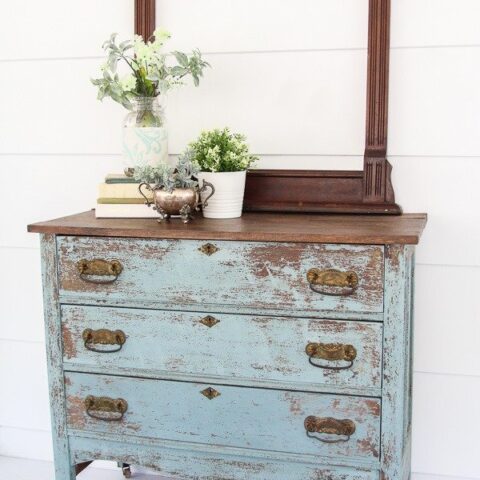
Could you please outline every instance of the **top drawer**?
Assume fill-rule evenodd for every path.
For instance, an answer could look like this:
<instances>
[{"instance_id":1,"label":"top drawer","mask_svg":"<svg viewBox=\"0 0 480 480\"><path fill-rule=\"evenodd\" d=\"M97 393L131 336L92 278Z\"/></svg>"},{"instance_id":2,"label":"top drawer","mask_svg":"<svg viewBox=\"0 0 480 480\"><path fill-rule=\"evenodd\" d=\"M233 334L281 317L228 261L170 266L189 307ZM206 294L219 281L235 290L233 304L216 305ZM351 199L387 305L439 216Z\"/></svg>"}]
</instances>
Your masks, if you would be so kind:
<instances>
[{"instance_id":1,"label":"top drawer","mask_svg":"<svg viewBox=\"0 0 480 480\"><path fill-rule=\"evenodd\" d=\"M329 311L341 313L367 313L383 311L383 246L374 246L214 241L129 239L93 237L60 237L58 243L60 296L62 301L114 305L128 305L172 309L182 308L214 312L226 311L243 312L263 310L270 313L317 316Z\"/></svg>"}]
</instances>

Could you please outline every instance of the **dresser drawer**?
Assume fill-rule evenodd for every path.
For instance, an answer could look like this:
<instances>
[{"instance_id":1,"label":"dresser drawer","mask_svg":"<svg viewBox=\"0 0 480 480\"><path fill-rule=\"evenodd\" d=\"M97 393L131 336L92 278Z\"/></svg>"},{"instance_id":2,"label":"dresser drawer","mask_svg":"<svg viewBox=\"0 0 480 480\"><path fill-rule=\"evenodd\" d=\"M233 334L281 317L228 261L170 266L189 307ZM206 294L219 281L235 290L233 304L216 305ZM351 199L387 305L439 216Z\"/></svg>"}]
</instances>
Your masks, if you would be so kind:
<instances>
[{"instance_id":1,"label":"dresser drawer","mask_svg":"<svg viewBox=\"0 0 480 480\"><path fill-rule=\"evenodd\" d=\"M70 437L70 445L75 463L94 460L103 460L124 461L134 465L143 465L158 471L162 479L171 478L186 480L379 480L379 473L378 469L358 465L350 466L338 466L337 460L333 466L316 460L305 463L299 461L298 456L264 451L256 452L248 451L251 456L246 456L243 450L232 452L221 448L189 443L184 444L179 442L169 446L158 445L161 442L142 441L137 438L129 444L129 438L118 439L96 438L86 435ZM115 477L120 480L121 476Z\"/></svg>"},{"instance_id":2,"label":"dresser drawer","mask_svg":"<svg viewBox=\"0 0 480 480\"><path fill-rule=\"evenodd\" d=\"M379 452L380 400L350 396L343 396L182 382L166 381L75 373L66 373L67 423L70 429L168 440L209 444L321 456L377 461Z\"/></svg>"},{"instance_id":3,"label":"dresser drawer","mask_svg":"<svg viewBox=\"0 0 480 480\"><path fill-rule=\"evenodd\" d=\"M331 388L348 393L379 394L381 386L382 324L362 322L242 315L197 313L86 306L62 305L63 352L66 369L78 367L102 369L106 372L114 370L134 371L145 376L152 374L173 374L210 377L221 377L271 382L279 382L292 388L312 390Z\"/></svg>"},{"instance_id":4,"label":"dresser drawer","mask_svg":"<svg viewBox=\"0 0 480 480\"><path fill-rule=\"evenodd\" d=\"M155 240L85 237L58 237L60 296L64 301L73 302L156 307L160 308L197 309L216 311L252 312L259 309L273 313L286 312L290 315L318 316L320 312L383 312L383 246L325 245L282 243L232 242L204 242L185 240Z\"/></svg>"}]
</instances>

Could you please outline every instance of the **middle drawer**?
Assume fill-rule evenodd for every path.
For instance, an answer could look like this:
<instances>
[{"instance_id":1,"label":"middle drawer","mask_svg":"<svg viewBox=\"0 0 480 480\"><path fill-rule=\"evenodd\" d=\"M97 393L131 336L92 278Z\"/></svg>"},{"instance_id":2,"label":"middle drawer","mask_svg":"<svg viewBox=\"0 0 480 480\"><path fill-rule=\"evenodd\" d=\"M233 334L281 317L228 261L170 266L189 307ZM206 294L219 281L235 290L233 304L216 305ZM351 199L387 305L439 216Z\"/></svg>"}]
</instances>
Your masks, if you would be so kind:
<instances>
[{"instance_id":1,"label":"middle drawer","mask_svg":"<svg viewBox=\"0 0 480 480\"><path fill-rule=\"evenodd\" d=\"M183 376L219 378L265 382L272 382L314 391L329 388L340 392L378 395L381 385L382 341L382 325L378 323L260 316L147 310L105 307L62 305L63 354L66 369L74 370L80 366L84 370L94 367L96 371L134 371L136 375Z\"/></svg>"}]
</instances>

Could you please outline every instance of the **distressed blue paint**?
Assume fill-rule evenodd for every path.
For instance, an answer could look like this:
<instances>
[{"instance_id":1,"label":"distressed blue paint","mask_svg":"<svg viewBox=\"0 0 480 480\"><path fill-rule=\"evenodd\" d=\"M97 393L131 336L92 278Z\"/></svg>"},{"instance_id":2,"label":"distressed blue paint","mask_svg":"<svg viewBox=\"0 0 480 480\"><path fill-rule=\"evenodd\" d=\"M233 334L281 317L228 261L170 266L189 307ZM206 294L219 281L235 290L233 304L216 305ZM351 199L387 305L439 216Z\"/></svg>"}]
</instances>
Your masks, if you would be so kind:
<instances>
[{"instance_id":1,"label":"distressed blue paint","mask_svg":"<svg viewBox=\"0 0 480 480\"><path fill-rule=\"evenodd\" d=\"M75 373L66 373L67 419L69 428L87 431L111 433L121 438L130 433L140 437L215 444L223 446L305 454L328 457L345 457L351 459L370 460L373 465L378 465L380 420L380 404L378 400L349 396L341 396L262 389L252 389L229 386L94 375ZM349 441L340 443L324 443L306 436L303 420L310 415L343 419L349 418L355 422L356 430ZM87 415L83 402L88 395L100 397L122 398L128 402L128 410L121 422L109 422L93 419ZM211 401L199 392L211 386L222 394Z\"/></svg>"},{"instance_id":2,"label":"distressed blue paint","mask_svg":"<svg viewBox=\"0 0 480 480\"><path fill-rule=\"evenodd\" d=\"M60 306L58 300L58 291L56 253L56 245L55 236L43 234L41 238L42 273L46 347L48 366L48 374L50 398L52 433L56 480L70 480L75 478L75 472L70 462L70 453L67 435L65 393L62 359L61 325Z\"/></svg>"},{"instance_id":3,"label":"distressed blue paint","mask_svg":"<svg viewBox=\"0 0 480 480\"><path fill-rule=\"evenodd\" d=\"M273 317L214 314L219 323L210 328L200 323L205 313L178 312L64 305L62 309L63 334L65 341L64 358L67 368L76 370L80 364L86 370L99 365L103 367L103 373L110 373L117 369L126 373L133 366L145 376L173 373L208 378L227 377L233 384L240 378L259 381L258 386L262 386L261 381L269 381L268 387L279 381L278 388L296 388L300 382L308 389L379 396L381 384L382 325L378 323L335 321L337 320L298 319L293 322L289 317ZM339 371L317 368L309 364L305 348L309 342L352 344L357 349L357 356L351 368ZM122 330L128 337L121 351L110 354L92 352L85 348L82 333L86 328L99 329ZM347 364L342 362L319 361L323 364L334 366Z\"/></svg>"},{"instance_id":4,"label":"distressed blue paint","mask_svg":"<svg viewBox=\"0 0 480 480\"><path fill-rule=\"evenodd\" d=\"M135 302L155 302L158 308L180 308L189 310L192 305L202 305L205 310L218 311L218 306L228 306L235 313L238 307L248 309L252 312L287 312L291 315L302 315L317 316L319 311L378 313L383 311L383 246L288 244L214 241L219 250L209 257L198 249L207 242L184 240L154 240L84 237L59 237L58 246L59 257L60 295L75 299L82 304L86 300L109 304L113 301L124 300L135 306ZM322 295L311 290L305 276L310 268L354 270L359 278L359 286L353 294L348 296L332 296ZM76 267L76 261L91 258L119 259L124 268L117 281L109 285L98 286L80 279Z\"/></svg>"},{"instance_id":5,"label":"distressed blue paint","mask_svg":"<svg viewBox=\"0 0 480 480\"><path fill-rule=\"evenodd\" d=\"M381 476L382 480L399 480L408 479L410 474L410 462L405 460L410 458L410 442L411 406L410 393L412 372L411 345L411 322L412 294L411 281L413 257L413 247L401 245L388 245L385 252L385 302L384 335L384 355L382 401L382 439Z\"/></svg>"},{"instance_id":6,"label":"distressed blue paint","mask_svg":"<svg viewBox=\"0 0 480 480\"><path fill-rule=\"evenodd\" d=\"M285 455L275 458L264 455L251 456L247 451L240 451L235 454L226 454L212 446L209 451L190 445L185 449L180 443L172 447L166 447L152 444L118 441L110 439L95 439L77 436L71 440L74 455L73 460L79 463L88 459L105 459L146 466L162 472L166 475L172 475L185 480L336 480L378 480L378 470L373 470L367 467L348 467L336 466L330 462L325 464L320 461L310 462L300 462Z\"/></svg>"},{"instance_id":7,"label":"distressed blue paint","mask_svg":"<svg viewBox=\"0 0 480 480\"><path fill-rule=\"evenodd\" d=\"M111 459L151 467L185 479L214 480L374 480L406 480L410 475L412 331L413 247L401 245L325 245L286 243L212 242L221 249L209 258L197 250L204 241L73 237L46 236L42 237L42 252L47 346L56 470L56 480L72 480L75 476L72 464L95 459ZM309 341L351 343L359 353L351 371L330 372L310 367L303 349ZM310 291L305 274L312 267L355 270L361 279L358 291L350 297L328 297ZM349 442L328 445L306 437L303 423L307 415L353 418L358 428ZM96 286L79 279L74 264L81 258L119 258L125 268L117 282L111 285ZM124 421L119 424L96 421L85 415L83 400L87 394L126 398L130 405ZM123 329L129 338L122 352L106 355L86 351L80 336L84 328ZM219 318L220 323L210 329L197 322L207 313ZM198 392L211 385L222 395L210 401ZM65 390L68 394L68 428Z\"/></svg>"}]
</instances>

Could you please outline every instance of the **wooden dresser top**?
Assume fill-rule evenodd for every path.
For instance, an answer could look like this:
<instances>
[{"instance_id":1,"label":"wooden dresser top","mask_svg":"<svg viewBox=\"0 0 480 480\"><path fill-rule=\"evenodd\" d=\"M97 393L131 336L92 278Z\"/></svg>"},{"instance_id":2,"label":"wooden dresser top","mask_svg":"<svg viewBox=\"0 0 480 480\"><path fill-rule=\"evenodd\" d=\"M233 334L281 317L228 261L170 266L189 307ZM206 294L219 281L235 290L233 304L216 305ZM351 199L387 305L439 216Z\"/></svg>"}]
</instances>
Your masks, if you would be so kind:
<instances>
[{"instance_id":1,"label":"wooden dresser top","mask_svg":"<svg viewBox=\"0 0 480 480\"><path fill-rule=\"evenodd\" d=\"M199 214L190 224L183 224L178 218L164 223L159 223L154 219L96 219L93 210L44 222L36 223L28 226L28 232L65 235L98 236L173 239L224 240L323 243L378 244L417 244L427 221L427 214L406 214L398 216L296 214L261 213L245 213L241 218L231 219L205 219Z\"/></svg>"}]
</instances>

